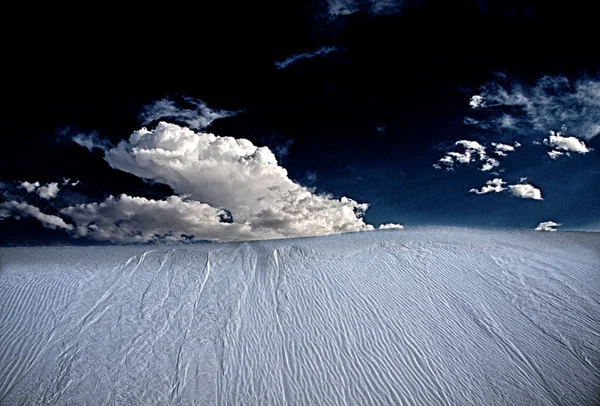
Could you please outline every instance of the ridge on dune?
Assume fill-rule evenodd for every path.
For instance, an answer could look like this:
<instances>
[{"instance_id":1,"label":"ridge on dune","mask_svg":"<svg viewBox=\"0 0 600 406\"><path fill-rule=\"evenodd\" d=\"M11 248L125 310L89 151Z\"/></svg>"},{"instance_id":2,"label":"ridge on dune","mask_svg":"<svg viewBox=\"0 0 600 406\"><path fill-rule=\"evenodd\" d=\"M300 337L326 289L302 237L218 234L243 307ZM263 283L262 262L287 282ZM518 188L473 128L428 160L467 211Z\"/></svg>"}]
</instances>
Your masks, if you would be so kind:
<instances>
[{"instance_id":1,"label":"ridge on dune","mask_svg":"<svg viewBox=\"0 0 600 406\"><path fill-rule=\"evenodd\" d=\"M550 233L425 227L405 230L348 234L327 237L220 244L139 246L0 248L0 405L29 404L288 404L301 405L318 404L492 405L501 404L578 405L594 403L600 386L600 312L599 235L595 233Z\"/></svg>"}]
</instances>

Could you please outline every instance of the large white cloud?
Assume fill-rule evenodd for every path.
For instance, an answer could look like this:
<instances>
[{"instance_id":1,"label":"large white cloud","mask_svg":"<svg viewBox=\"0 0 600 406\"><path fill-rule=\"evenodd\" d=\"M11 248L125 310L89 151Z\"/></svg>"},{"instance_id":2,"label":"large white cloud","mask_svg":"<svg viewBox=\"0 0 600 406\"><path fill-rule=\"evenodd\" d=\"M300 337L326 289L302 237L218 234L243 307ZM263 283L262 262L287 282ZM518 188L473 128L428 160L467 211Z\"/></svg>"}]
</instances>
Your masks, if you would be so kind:
<instances>
[{"instance_id":1,"label":"large white cloud","mask_svg":"<svg viewBox=\"0 0 600 406\"><path fill-rule=\"evenodd\" d=\"M0 203L0 219L5 219L9 217L32 217L40 221L44 227L54 229L73 230L73 226L66 223L61 217L43 213L39 208L24 202L10 201Z\"/></svg>"},{"instance_id":2,"label":"large white cloud","mask_svg":"<svg viewBox=\"0 0 600 406\"><path fill-rule=\"evenodd\" d=\"M556 227L558 227L562 225L553 221L546 221L544 222L540 222L535 229L537 231L556 231Z\"/></svg>"},{"instance_id":3,"label":"large white cloud","mask_svg":"<svg viewBox=\"0 0 600 406\"><path fill-rule=\"evenodd\" d=\"M481 87L479 93L471 98L469 103L473 109L485 111L485 117L467 119L468 124L477 125L483 128L489 128L492 124L503 129L510 129L523 134L527 134L534 130L546 132L566 126L572 134L581 138L590 139L600 134L600 78L587 76L572 80L562 76L544 76L532 85L516 80L510 80L506 75L498 74L497 81L490 82Z\"/></svg>"},{"instance_id":4,"label":"large white cloud","mask_svg":"<svg viewBox=\"0 0 600 406\"><path fill-rule=\"evenodd\" d=\"M542 200L541 190L532 185L528 184L517 184L515 185L508 185L509 190L514 196L526 199Z\"/></svg>"},{"instance_id":5,"label":"large white cloud","mask_svg":"<svg viewBox=\"0 0 600 406\"><path fill-rule=\"evenodd\" d=\"M363 221L362 216L368 206L345 197L337 199L324 195L319 195L289 179L286 170L278 164L274 155L267 147L257 147L248 140L195 132L187 128L161 121L154 130L142 129L133 133L131 137L106 153L105 159L113 167L143 178L167 184L177 193L197 202L204 203L216 209L225 208L232 214L234 224L247 227L251 234L242 239L280 238L330 234L374 229Z\"/></svg>"}]
</instances>

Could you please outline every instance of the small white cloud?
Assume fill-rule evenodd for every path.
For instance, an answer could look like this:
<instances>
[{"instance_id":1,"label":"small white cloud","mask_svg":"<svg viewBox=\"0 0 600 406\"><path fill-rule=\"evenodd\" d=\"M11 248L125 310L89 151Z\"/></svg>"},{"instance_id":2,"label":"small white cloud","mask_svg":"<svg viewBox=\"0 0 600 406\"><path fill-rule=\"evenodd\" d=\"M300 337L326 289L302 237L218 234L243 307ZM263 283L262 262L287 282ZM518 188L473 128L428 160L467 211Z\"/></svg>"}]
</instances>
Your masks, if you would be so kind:
<instances>
[{"instance_id":1,"label":"small white cloud","mask_svg":"<svg viewBox=\"0 0 600 406\"><path fill-rule=\"evenodd\" d=\"M56 197L57 194L60 189L59 188L57 182L53 182L42 186L38 189L38 193L40 197L47 200Z\"/></svg>"},{"instance_id":2,"label":"small white cloud","mask_svg":"<svg viewBox=\"0 0 600 406\"><path fill-rule=\"evenodd\" d=\"M537 231L556 231L556 227L558 227L562 225L562 224L554 222L555 221L547 221L539 223L535 229Z\"/></svg>"},{"instance_id":3,"label":"small white cloud","mask_svg":"<svg viewBox=\"0 0 600 406\"><path fill-rule=\"evenodd\" d=\"M40 185L40 183L38 182L31 183L27 181L25 181L21 183L20 187L25 189L28 193L30 193L36 190Z\"/></svg>"},{"instance_id":4,"label":"small white cloud","mask_svg":"<svg viewBox=\"0 0 600 406\"><path fill-rule=\"evenodd\" d=\"M497 143L493 142L492 143L491 145L495 147L496 150L506 152L511 152L515 151L515 146L510 145L501 143Z\"/></svg>"},{"instance_id":5,"label":"small white cloud","mask_svg":"<svg viewBox=\"0 0 600 406\"><path fill-rule=\"evenodd\" d=\"M550 136L542 141L543 143L548 146L555 148L555 150L558 150L570 152L575 152L580 154L584 154L589 152L590 150L585 144L584 142L575 137L563 137L560 132L550 131Z\"/></svg>"},{"instance_id":6,"label":"small white cloud","mask_svg":"<svg viewBox=\"0 0 600 406\"><path fill-rule=\"evenodd\" d=\"M552 151L548 151L547 153L551 159L555 160L556 159L563 155L564 155L564 153L556 150L550 150Z\"/></svg>"},{"instance_id":7,"label":"small white cloud","mask_svg":"<svg viewBox=\"0 0 600 406\"><path fill-rule=\"evenodd\" d=\"M509 185L508 187L511 193L515 196L520 198L538 200L542 200L541 190L532 185L528 184L518 184L516 185Z\"/></svg>"},{"instance_id":8,"label":"small white cloud","mask_svg":"<svg viewBox=\"0 0 600 406\"><path fill-rule=\"evenodd\" d=\"M455 142L455 146L460 146L464 148L464 152L459 152L453 151L447 152L445 156L438 160L438 164L434 164L434 168L440 169L444 166L447 170L451 170L455 164L466 164L479 161L481 165L479 168L480 171L489 171L499 166L500 163L497 159L489 157L486 152L486 147L478 142L471 140L460 140ZM499 156L505 155L501 150ZM493 144L503 146L506 144ZM506 146L509 147L515 149L510 146Z\"/></svg>"},{"instance_id":9,"label":"small white cloud","mask_svg":"<svg viewBox=\"0 0 600 406\"><path fill-rule=\"evenodd\" d=\"M183 96L178 101L167 99L163 99L155 101L147 105L143 106L142 110L138 117L142 124L146 126L158 120L163 120L168 119L185 125L191 129L198 130L205 129L215 120L236 115L240 111L214 110L210 108L203 101L191 97Z\"/></svg>"},{"instance_id":10,"label":"small white cloud","mask_svg":"<svg viewBox=\"0 0 600 406\"><path fill-rule=\"evenodd\" d=\"M484 171L489 171L493 169L494 168L499 166L499 161L493 158L487 158L479 169L479 170Z\"/></svg>"},{"instance_id":11,"label":"small white cloud","mask_svg":"<svg viewBox=\"0 0 600 406\"><path fill-rule=\"evenodd\" d=\"M42 213L40 209L30 204L13 201L0 203L0 220L12 217L19 218L20 216L27 217L32 217L40 221L45 228L55 229L72 230L73 226L67 223L61 218L57 216Z\"/></svg>"},{"instance_id":12,"label":"small white cloud","mask_svg":"<svg viewBox=\"0 0 600 406\"><path fill-rule=\"evenodd\" d=\"M380 229L403 229L404 227L403 225L399 224L392 223L388 223L386 224L382 224L377 228Z\"/></svg>"},{"instance_id":13,"label":"small white cloud","mask_svg":"<svg viewBox=\"0 0 600 406\"><path fill-rule=\"evenodd\" d=\"M491 180L488 180L484 186L480 189L470 189L471 193L481 194L494 193L500 193L506 189L502 186L507 183L500 178L495 178Z\"/></svg>"},{"instance_id":14,"label":"small white cloud","mask_svg":"<svg viewBox=\"0 0 600 406\"><path fill-rule=\"evenodd\" d=\"M297 62L302 60L309 59L319 56L324 56L338 50L338 48L334 46L325 46L311 52L302 53L293 55L287 58L282 61L275 62L275 65L279 71Z\"/></svg>"},{"instance_id":15,"label":"small white cloud","mask_svg":"<svg viewBox=\"0 0 600 406\"><path fill-rule=\"evenodd\" d=\"M480 95L473 95L470 99L469 104L473 110L474 109L482 108L485 106L485 102L484 98Z\"/></svg>"}]
</instances>

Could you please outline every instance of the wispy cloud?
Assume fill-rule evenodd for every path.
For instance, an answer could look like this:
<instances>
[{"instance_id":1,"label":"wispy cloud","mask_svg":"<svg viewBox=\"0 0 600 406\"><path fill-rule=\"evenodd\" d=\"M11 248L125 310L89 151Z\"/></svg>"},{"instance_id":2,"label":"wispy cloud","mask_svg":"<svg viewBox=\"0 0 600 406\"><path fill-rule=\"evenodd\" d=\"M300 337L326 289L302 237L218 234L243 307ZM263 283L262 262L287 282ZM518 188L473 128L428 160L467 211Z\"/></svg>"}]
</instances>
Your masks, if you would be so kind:
<instances>
[{"instance_id":1,"label":"wispy cloud","mask_svg":"<svg viewBox=\"0 0 600 406\"><path fill-rule=\"evenodd\" d=\"M109 140L101 138L97 132L85 133L79 132L68 136L72 141L85 148L91 151L94 149L99 149L103 151L109 150L112 146ZM71 133L71 129L65 129L63 133L66 135Z\"/></svg>"},{"instance_id":2,"label":"wispy cloud","mask_svg":"<svg viewBox=\"0 0 600 406\"><path fill-rule=\"evenodd\" d=\"M138 118L144 126L157 122L159 120L165 120L174 122L185 125L191 129L200 130L207 128L215 120L233 116L241 112L239 111L215 110L210 108L201 100L186 96L181 96L174 98L164 98L143 106Z\"/></svg>"},{"instance_id":3,"label":"wispy cloud","mask_svg":"<svg viewBox=\"0 0 600 406\"><path fill-rule=\"evenodd\" d=\"M476 95L471 96L469 103L474 112L472 117L465 118L466 123L484 128L496 127L502 129L509 129L520 135L525 135L540 132L556 131L566 126L572 134L579 138L590 139L600 134L600 79L596 76L586 76L571 80L562 76L544 76L533 84L525 83L502 74L496 74L496 80L488 83L481 87Z\"/></svg>"},{"instance_id":4,"label":"wispy cloud","mask_svg":"<svg viewBox=\"0 0 600 406\"><path fill-rule=\"evenodd\" d=\"M404 0L327 0L327 9L329 17L333 19L353 14L360 11L374 15L396 14L401 12L403 8L407 5L408 1Z\"/></svg>"},{"instance_id":5,"label":"wispy cloud","mask_svg":"<svg viewBox=\"0 0 600 406\"><path fill-rule=\"evenodd\" d=\"M309 52L296 54L291 56L287 58L282 61L275 62L275 65L278 70L284 69L289 66L299 61L316 57L320 56L324 56L339 50L336 46L324 46L316 50Z\"/></svg>"},{"instance_id":6,"label":"wispy cloud","mask_svg":"<svg viewBox=\"0 0 600 406\"><path fill-rule=\"evenodd\" d=\"M60 217L43 213L39 208L24 202L10 201L6 202L0 203L0 220L6 219L12 217L31 217L40 221L44 227L54 229L73 230L73 226L67 223Z\"/></svg>"}]
</instances>

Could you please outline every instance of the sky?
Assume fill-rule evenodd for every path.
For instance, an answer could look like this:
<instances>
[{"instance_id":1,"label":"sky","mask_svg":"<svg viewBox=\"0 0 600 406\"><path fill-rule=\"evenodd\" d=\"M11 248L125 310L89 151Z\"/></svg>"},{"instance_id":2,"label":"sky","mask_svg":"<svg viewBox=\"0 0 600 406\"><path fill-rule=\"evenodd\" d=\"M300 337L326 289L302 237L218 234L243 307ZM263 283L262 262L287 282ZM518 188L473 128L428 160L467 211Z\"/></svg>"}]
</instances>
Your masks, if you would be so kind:
<instances>
[{"instance_id":1,"label":"sky","mask_svg":"<svg viewBox=\"0 0 600 406\"><path fill-rule=\"evenodd\" d=\"M551 5L535 1L473 1L328 0L252 4L248 2L137 10L131 16L121 9L63 10L54 7L15 14L16 27L5 50L3 147L0 151L0 244L61 244L232 241L297 237L419 226L457 226L487 228L600 231L600 63L592 7L573 2Z\"/></svg>"}]
</instances>

